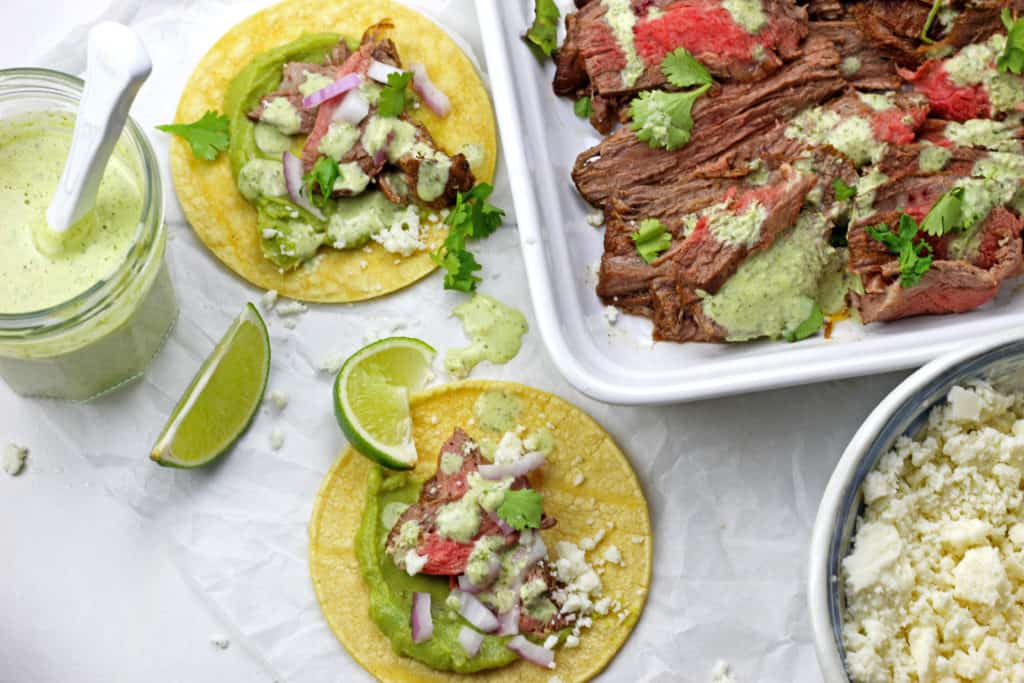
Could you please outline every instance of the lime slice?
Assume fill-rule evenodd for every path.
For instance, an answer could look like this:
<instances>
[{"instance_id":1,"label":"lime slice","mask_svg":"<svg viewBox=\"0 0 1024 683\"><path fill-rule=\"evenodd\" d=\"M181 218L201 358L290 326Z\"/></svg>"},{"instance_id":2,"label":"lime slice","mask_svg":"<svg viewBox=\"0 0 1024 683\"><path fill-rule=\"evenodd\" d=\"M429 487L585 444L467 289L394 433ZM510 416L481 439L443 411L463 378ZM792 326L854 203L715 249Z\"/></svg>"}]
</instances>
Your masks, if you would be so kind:
<instances>
[{"instance_id":1,"label":"lime slice","mask_svg":"<svg viewBox=\"0 0 1024 683\"><path fill-rule=\"evenodd\" d=\"M160 465L184 468L194 468L210 463L228 450L247 429L264 396L270 367L270 342L264 321L253 304L247 304L203 364L175 408L151 452L151 458Z\"/></svg>"},{"instance_id":2,"label":"lime slice","mask_svg":"<svg viewBox=\"0 0 1024 683\"><path fill-rule=\"evenodd\" d=\"M417 460L409 408L409 394L423 388L432 375L431 367L436 351L418 338L394 337L381 340L364 347L348 358L338 374L334 387L335 414L339 425L352 446L367 457L389 468L410 470Z\"/></svg>"}]
</instances>

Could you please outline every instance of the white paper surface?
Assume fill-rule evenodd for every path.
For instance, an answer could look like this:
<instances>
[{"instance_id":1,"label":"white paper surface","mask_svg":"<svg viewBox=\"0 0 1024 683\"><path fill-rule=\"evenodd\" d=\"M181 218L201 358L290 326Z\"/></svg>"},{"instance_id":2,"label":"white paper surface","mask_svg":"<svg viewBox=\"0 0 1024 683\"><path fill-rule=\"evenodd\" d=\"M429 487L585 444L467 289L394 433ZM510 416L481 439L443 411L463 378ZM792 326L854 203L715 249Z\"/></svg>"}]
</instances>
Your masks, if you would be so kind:
<instances>
[{"instance_id":1,"label":"white paper surface","mask_svg":"<svg viewBox=\"0 0 1024 683\"><path fill-rule=\"evenodd\" d=\"M85 406L19 399L4 388L0 394L0 439L23 442L37 453L68 451L82 454L112 497L138 513L147 527L172 539L174 559L187 581L222 620L233 645L245 647L282 681L312 682L371 680L348 657L322 619L308 578L306 528L319 481L345 443L332 414L330 376L317 368L325 356L354 351L369 340L397 333L423 338L440 350L465 343L458 322L448 314L465 296L444 291L438 274L396 295L367 304L312 307L290 331L276 315L268 316L274 356L269 389L287 392L291 402L280 412L268 402L238 447L221 462L203 471L167 471L147 461L148 448L197 367L245 301L257 301L261 293L222 267L183 223L167 170L167 140L152 126L170 121L190 69L223 31L267 2L239 0L231 3L113 0L108 9L80 19L113 18L132 24L143 36L154 59L154 70L132 111L150 136L164 168L170 265L182 312L172 337L141 382ZM590 413L610 431L630 457L646 488L655 534L654 584L641 623L601 680L708 681L716 659L728 660L739 683L818 681L804 593L807 541L818 501L833 466L859 422L902 375L839 382L667 408L624 409L598 404L573 391L557 376L536 334L530 333L519 356L507 366L480 366L473 376L512 379L558 393ZM531 315L506 178L499 177L493 201L508 211L508 225L475 249L487 275L481 289ZM81 71L85 28L68 26L27 53L25 62ZM417 3L461 35L481 55L472 0L421 0ZM277 428L286 435L283 449L271 450L268 435ZM47 476L31 469L25 476Z\"/></svg>"}]
</instances>

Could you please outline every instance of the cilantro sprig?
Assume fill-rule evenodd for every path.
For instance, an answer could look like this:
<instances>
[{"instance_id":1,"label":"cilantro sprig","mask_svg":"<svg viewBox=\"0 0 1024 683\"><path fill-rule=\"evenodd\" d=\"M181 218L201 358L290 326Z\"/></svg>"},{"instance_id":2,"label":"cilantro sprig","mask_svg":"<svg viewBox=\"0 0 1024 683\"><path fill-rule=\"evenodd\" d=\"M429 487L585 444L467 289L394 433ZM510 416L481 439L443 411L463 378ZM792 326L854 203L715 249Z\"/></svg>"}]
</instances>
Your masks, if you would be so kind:
<instances>
[{"instance_id":1,"label":"cilantro sprig","mask_svg":"<svg viewBox=\"0 0 1024 683\"><path fill-rule=\"evenodd\" d=\"M220 152L226 150L230 144L229 121L227 117L214 111L207 111L199 120L186 124L168 124L155 126L157 129L183 138L190 144L192 152L195 158L214 161Z\"/></svg>"},{"instance_id":2,"label":"cilantro sprig","mask_svg":"<svg viewBox=\"0 0 1024 683\"><path fill-rule=\"evenodd\" d=\"M693 124L692 109L697 99L710 89L713 79L705 67L685 49L680 48L666 55L661 65L662 72L671 85L681 88L699 86L692 90L680 92L644 91L630 103L630 126L640 140L648 143L651 148L660 148L670 151L677 149L690 142Z\"/></svg>"},{"instance_id":3,"label":"cilantro sprig","mask_svg":"<svg viewBox=\"0 0 1024 683\"><path fill-rule=\"evenodd\" d=\"M524 36L524 40L539 62L543 63L546 58L550 57L557 48L557 28L560 17L560 11L553 0L535 0L535 16L533 24Z\"/></svg>"},{"instance_id":4,"label":"cilantro sprig","mask_svg":"<svg viewBox=\"0 0 1024 683\"><path fill-rule=\"evenodd\" d=\"M904 289L910 289L917 285L933 263L932 248L926 241L913 241L918 232L918 225L912 216L901 214L897 231L893 232L885 223L865 228L868 235L883 244L893 253L897 255L900 267L900 286Z\"/></svg>"},{"instance_id":5,"label":"cilantro sprig","mask_svg":"<svg viewBox=\"0 0 1024 683\"><path fill-rule=\"evenodd\" d=\"M934 22L941 8L945 2L945 0L934 0L933 3L919 37L921 41L927 44L934 44L935 41L929 37L929 33Z\"/></svg>"},{"instance_id":6,"label":"cilantro sprig","mask_svg":"<svg viewBox=\"0 0 1024 683\"><path fill-rule=\"evenodd\" d=\"M1001 13L1001 19L1007 31L1007 39L1005 51L997 59L996 65L1000 71L1020 75L1024 69L1024 18L1014 19L1009 9L1004 7Z\"/></svg>"},{"instance_id":7,"label":"cilantro sprig","mask_svg":"<svg viewBox=\"0 0 1024 683\"><path fill-rule=\"evenodd\" d=\"M846 184L842 178L834 178L832 185L835 197L837 201L845 201L854 197L857 195L857 191L856 187Z\"/></svg>"},{"instance_id":8,"label":"cilantro sprig","mask_svg":"<svg viewBox=\"0 0 1024 683\"><path fill-rule=\"evenodd\" d=\"M543 513L543 496L533 489L525 488L506 492L503 501L497 509L497 515L513 528L519 531L529 528L535 529L540 527Z\"/></svg>"},{"instance_id":9,"label":"cilantro sprig","mask_svg":"<svg viewBox=\"0 0 1024 683\"><path fill-rule=\"evenodd\" d=\"M334 185L340 174L340 166L333 158L322 156L316 162L310 171L303 178L303 191L310 200L323 207L333 192ZM312 190L315 184L320 190L320 195L315 195Z\"/></svg>"},{"instance_id":10,"label":"cilantro sprig","mask_svg":"<svg viewBox=\"0 0 1024 683\"><path fill-rule=\"evenodd\" d=\"M413 76L412 72L390 73L387 79L387 84L381 89L377 114L382 117L396 117L406 110L407 98L407 87L411 83Z\"/></svg>"},{"instance_id":11,"label":"cilantro sprig","mask_svg":"<svg viewBox=\"0 0 1024 683\"><path fill-rule=\"evenodd\" d=\"M961 187L955 187L941 196L920 224L920 230L931 236L942 236L954 230L965 228L963 212L963 202L965 190Z\"/></svg>"},{"instance_id":12,"label":"cilantro sprig","mask_svg":"<svg viewBox=\"0 0 1024 683\"><path fill-rule=\"evenodd\" d=\"M660 221L654 218L649 218L641 221L638 230L630 235L635 244L638 254L647 263L651 263L662 253L668 249L671 243L671 235Z\"/></svg>"},{"instance_id":13,"label":"cilantro sprig","mask_svg":"<svg viewBox=\"0 0 1024 683\"><path fill-rule=\"evenodd\" d=\"M785 335L786 340L790 342L796 342L807 338L817 333L821 328L824 321L824 314L820 306L817 302L812 302L812 306L809 314L807 318L795 328Z\"/></svg>"},{"instance_id":14,"label":"cilantro sprig","mask_svg":"<svg viewBox=\"0 0 1024 683\"><path fill-rule=\"evenodd\" d=\"M574 112L578 117L585 118L589 118L593 111L592 102L590 96L583 96L576 101L574 105Z\"/></svg>"},{"instance_id":15,"label":"cilantro sprig","mask_svg":"<svg viewBox=\"0 0 1024 683\"><path fill-rule=\"evenodd\" d=\"M467 239L479 239L489 236L501 225L505 212L485 201L492 194L493 186L481 182L464 194L458 193L455 207L451 211L445 221L450 230L444 242L431 257L445 271L444 288L458 291L469 292L475 291L477 285L482 279L474 274L482 268L473 255L466 247Z\"/></svg>"}]
</instances>

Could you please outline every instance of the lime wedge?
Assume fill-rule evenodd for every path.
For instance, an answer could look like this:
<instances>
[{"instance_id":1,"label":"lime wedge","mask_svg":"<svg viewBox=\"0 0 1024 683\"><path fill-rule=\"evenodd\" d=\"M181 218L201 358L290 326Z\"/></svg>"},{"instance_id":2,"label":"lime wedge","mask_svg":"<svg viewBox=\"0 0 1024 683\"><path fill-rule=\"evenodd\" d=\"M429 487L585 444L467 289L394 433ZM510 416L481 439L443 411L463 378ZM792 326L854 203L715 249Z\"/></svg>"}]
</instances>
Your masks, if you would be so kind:
<instances>
[{"instance_id":1,"label":"lime wedge","mask_svg":"<svg viewBox=\"0 0 1024 683\"><path fill-rule=\"evenodd\" d=\"M335 414L342 431L355 449L375 462L393 469L411 469L417 460L409 408L409 394L423 388L432 375L431 366L436 351L418 338L394 337L380 340L364 347L348 358L337 376L334 387Z\"/></svg>"},{"instance_id":2,"label":"lime wedge","mask_svg":"<svg viewBox=\"0 0 1024 683\"><path fill-rule=\"evenodd\" d=\"M270 367L270 343L265 323L253 304L247 304L203 364L175 408L149 456L160 465L183 468L194 468L210 463L228 450L247 429L264 396Z\"/></svg>"}]
</instances>

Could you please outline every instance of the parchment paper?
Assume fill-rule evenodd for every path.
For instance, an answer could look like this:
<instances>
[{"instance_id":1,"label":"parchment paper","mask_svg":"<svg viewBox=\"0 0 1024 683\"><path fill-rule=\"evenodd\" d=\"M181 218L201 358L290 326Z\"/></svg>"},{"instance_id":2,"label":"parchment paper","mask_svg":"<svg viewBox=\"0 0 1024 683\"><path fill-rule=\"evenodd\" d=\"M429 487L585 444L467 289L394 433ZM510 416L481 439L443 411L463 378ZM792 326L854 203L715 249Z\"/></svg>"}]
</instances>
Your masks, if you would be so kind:
<instances>
[{"instance_id":1,"label":"parchment paper","mask_svg":"<svg viewBox=\"0 0 1024 683\"><path fill-rule=\"evenodd\" d=\"M16 414L15 432L32 435L33 450L62 449L79 453L97 469L110 495L135 510L154 533L167 534L171 556L191 585L221 619L234 644L245 646L278 680L308 683L369 680L335 640L321 616L308 578L306 527L319 482L345 443L331 412L330 375L317 369L327 356L350 353L369 340L398 333L423 338L441 351L464 342L460 326L449 313L465 296L443 290L437 274L399 294L369 304L315 307L297 318L293 331L275 314L268 315L274 354L270 388L286 392L291 400L283 412L267 404L236 449L214 467L198 471L163 470L147 460L148 449L193 373L245 301L257 301L261 294L218 264L184 224L167 171L167 140L152 126L172 120L179 94L194 64L223 31L266 3L255 0L224 2L115 0L96 16L128 22L143 35L156 65L132 112L150 135L163 167L170 241L168 256L182 311L175 331L142 381L84 407L40 400L0 406L0 414ZM587 410L617 438L645 484L655 531L655 574L650 600L634 635L601 680L707 682L717 659L728 661L738 682L820 680L811 642L804 587L808 538L819 498L832 468L857 425L902 375L890 375L666 408L629 409L597 404L574 391L556 374L536 333L529 333L519 356L507 366L480 366L473 376L512 379L557 393ZM507 179L499 174L494 201L508 211L507 225L486 242L474 245L487 277L480 289L531 314ZM25 62L78 72L84 68L84 25L53 41L45 41ZM465 39L482 55L472 0L419 0L414 2ZM285 434L284 447L273 451L268 436L277 428Z\"/></svg>"}]
</instances>

